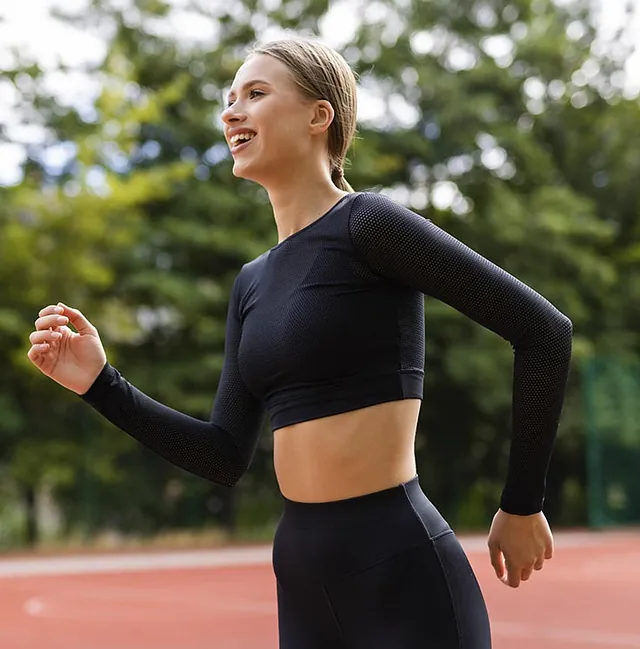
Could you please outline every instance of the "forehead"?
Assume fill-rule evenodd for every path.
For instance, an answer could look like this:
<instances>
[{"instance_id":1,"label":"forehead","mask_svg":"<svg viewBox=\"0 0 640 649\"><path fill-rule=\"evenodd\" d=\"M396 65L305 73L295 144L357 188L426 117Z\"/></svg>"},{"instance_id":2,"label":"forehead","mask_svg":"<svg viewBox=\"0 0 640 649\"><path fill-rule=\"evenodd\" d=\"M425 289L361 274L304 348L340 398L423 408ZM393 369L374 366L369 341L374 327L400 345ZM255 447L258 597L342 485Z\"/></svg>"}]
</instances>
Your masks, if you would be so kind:
<instances>
[{"instance_id":1,"label":"forehead","mask_svg":"<svg viewBox=\"0 0 640 649\"><path fill-rule=\"evenodd\" d=\"M280 86L293 85L286 65L273 57L268 55L254 55L245 61L237 71L233 83L229 92L237 92L246 84L251 81L258 80L263 80L275 86Z\"/></svg>"}]
</instances>

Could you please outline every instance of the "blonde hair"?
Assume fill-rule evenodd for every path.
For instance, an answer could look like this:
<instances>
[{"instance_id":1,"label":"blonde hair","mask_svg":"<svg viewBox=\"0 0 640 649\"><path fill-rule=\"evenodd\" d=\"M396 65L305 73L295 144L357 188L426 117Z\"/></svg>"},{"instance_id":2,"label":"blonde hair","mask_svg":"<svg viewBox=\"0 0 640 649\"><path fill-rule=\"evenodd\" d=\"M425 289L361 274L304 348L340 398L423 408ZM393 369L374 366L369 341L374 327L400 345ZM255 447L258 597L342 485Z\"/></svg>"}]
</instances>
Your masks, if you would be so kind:
<instances>
[{"instance_id":1,"label":"blonde hair","mask_svg":"<svg viewBox=\"0 0 640 649\"><path fill-rule=\"evenodd\" d=\"M351 145L357 130L357 90L355 74L346 61L338 52L318 41L308 38L292 37L254 45L249 51L247 58L254 55L270 55L289 67L294 82L305 98L326 100L333 106L335 117L329 128L328 148L332 182L340 189L349 192L355 191L344 177L344 165L347 161L346 155Z\"/></svg>"}]
</instances>

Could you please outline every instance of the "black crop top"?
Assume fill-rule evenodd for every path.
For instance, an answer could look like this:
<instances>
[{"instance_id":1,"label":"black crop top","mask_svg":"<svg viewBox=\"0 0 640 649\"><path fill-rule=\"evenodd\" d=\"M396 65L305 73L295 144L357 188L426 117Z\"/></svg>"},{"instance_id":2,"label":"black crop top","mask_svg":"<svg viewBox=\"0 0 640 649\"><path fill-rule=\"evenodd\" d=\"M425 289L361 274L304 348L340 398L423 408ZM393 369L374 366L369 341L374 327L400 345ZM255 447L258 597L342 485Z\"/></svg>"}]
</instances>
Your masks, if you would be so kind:
<instances>
[{"instance_id":1,"label":"black crop top","mask_svg":"<svg viewBox=\"0 0 640 649\"><path fill-rule=\"evenodd\" d=\"M542 510L548 466L562 408L571 354L572 322L540 295L426 219L382 195L367 191L348 194L324 215L242 267L234 283L228 311L224 366L209 422L201 421L156 402L131 385L108 362L83 399L116 425L177 466L222 485L233 486L247 469L253 457L265 410L273 429L393 400L422 397L425 353L424 294L439 299L510 342L514 351L511 448L507 477L500 505L505 512L526 515Z\"/></svg>"}]
</instances>

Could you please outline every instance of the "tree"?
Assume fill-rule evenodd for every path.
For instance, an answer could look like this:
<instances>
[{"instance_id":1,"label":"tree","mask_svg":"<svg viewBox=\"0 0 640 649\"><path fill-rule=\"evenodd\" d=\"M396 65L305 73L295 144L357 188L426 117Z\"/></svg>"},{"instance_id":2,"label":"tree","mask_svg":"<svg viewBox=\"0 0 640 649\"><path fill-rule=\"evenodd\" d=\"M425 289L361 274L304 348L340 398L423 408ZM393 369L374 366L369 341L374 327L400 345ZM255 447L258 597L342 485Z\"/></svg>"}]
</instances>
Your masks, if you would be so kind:
<instances>
[{"instance_id":1,"label":"tree","mask_svg":"<svg viewBox=\"0 0 640 649\"><path fill-rule=\"evenodd\" d=\"M322 0L242 1L210 5L190 1L177 8L160 0L138 0L128 3L93 2L89 10L64 19L83 29L109 33L105 59L83 73L99 83L99 94L89 105L62 105L45 86L46 71L23 59L6 77L20 96L19 113L45 127L48 141L30 148L23 183L4 192L0 213L1 358L11 370L2 387L1 462L33 490L44 480L53 481L71 527L91 516L91 526L152 532L166 525L195 525L233 515L230 493L175 469L90 413L79 403L36 375L25 359L26 337L38 308L54 299L76 304L99 326L111 360L133 383L159 400L206 419L222 365L224 327L229 290L239 267L275 243L275 230L264 190L234 178L218 120L226 90L251 41L277 27L318 34L335 7ZM586 0L556 5L546 0L431 2L388 0L376 3L341 50L360 76L363 114L347 177L356 189L379 189L424 215L549 298L572 318L575 328L574 365L549 482L548 513L560 523L584 521L584 429L579 368L583 360L602 350L632 358L638 357L638 185L631 182L639 163L636 129L640 107L620 89L621 60L592 50L594 33ZM485 526L497 504L507 458L510 426L512 356L508 344L441 304L427 299L427 380L418 436L419 473L431 497L453 523ZM239 487L241 515L267 520L278 512L270 438L266 431L250 471ZM175 26L187 20L211 32L204 43ZM52 150L65 164L52 166Z\"/></svg>"}]
</instances>

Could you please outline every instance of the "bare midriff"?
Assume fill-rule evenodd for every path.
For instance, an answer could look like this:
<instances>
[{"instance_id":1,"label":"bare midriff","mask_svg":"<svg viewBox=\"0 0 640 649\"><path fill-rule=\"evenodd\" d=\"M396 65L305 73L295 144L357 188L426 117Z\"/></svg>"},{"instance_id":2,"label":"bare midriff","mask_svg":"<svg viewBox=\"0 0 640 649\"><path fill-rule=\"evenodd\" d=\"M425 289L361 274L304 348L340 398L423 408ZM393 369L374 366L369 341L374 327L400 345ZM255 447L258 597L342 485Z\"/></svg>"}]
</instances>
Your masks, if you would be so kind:
<instances>
[{"instance_id":1,"label":"bare midriff","mask_svg":"<svg viewBox=\"0 0 640 649\"><path fill-rule=\"evenodd\" d=\"M274 431L274 461L276 474L281 493L290 500L302 502L326 502L345 499L390 488L411 480L416 474L415 451L415 436L421 401L417 399L405 399L381 404L293 425Z\"/></svg>"}]
</instances>

